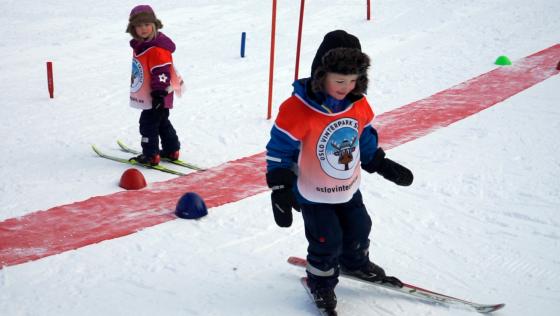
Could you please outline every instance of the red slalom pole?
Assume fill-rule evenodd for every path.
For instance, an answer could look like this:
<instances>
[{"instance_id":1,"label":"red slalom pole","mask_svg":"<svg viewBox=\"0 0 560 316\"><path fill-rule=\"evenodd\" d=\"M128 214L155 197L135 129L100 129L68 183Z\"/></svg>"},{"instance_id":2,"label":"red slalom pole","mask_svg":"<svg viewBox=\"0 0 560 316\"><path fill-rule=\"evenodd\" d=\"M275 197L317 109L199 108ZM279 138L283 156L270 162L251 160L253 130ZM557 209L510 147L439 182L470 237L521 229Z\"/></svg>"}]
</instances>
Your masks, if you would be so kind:
<instances>
[{"instance_id":1,"label":"red slalom pole","mask_svg":"<svg viewBox=\"0 0 560 316\"><path fill-rule=\"evenodd\" d=\"M296 61L295 68L294 81L298 79L299 64L300 58L301 41L302 33L303 20L304 12L304 8L305 0L301 0L300 7L299 25L298 30L297 48L296 51Z\"/></svg>"},{"instance_id":2,"label":"red slalom pole","mask_svg":"<svg viewBox=\"0 0 560 316\"><path fill-rule=\"evenodd\" d=\"M367 20L369 21L371 17L370 10L371 12L371 7L370 0L367 0Z\"/></svg>"},{"instance_id":3,"label":"red slalom pole","mask_svg":"<svg viewBox=\"0 0 560 316\"><path fill-rule=\"evenodd\" d=\"M50 98L54 98L54 89L53 74L52 63L51 61L47 61L47 71L48 89L50 97Z\"/></svg>"},{"instance_id":4,"label":"red slalom pole","mask_svg":"<svg viewBox=\"0 0 560 316\"><path fill-rule=\"evenodd\" d=\"M268 105L268 110L267 119L271 118L272 99L273 83L274 60L275 44L275 39L276 17L276 7L277 1L273 0L272 15L271 38L271 46L270 59L269 78L269 82Z\"/></svg>"}]
</instances>

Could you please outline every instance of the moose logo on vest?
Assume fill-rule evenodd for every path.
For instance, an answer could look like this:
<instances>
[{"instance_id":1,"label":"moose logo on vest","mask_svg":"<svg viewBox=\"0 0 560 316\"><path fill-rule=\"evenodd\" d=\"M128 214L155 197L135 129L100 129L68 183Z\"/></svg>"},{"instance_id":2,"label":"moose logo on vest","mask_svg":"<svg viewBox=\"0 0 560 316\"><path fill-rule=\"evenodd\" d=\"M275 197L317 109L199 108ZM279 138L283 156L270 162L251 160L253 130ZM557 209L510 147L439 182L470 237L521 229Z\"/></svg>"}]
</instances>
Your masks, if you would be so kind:
<instances>
[{"instance_id":1,"label":"moose logo on vest","mask_svg":"<svg viewBox=\"0 0 560 316\"><path fill-rule=\"evenodd\" d=\"M360 157L358 134L358 121L351 118L342 118L330 123L322 132L317 145L316 152L322 168L325 173L334 178L339 179L349 179L354 173L354 169Z\"/></svg>"},{"instance_id":2,"label":"moose logo on vest","mask_svg":"<svg viewBox=\"0 0 560 316\"><path fill-rule=\"evenodd\" d=\"M138 91L142 86L144 79L144 73L142 65L136 58L133 58L132 65L131 86L131 92L133 93Z\"/></svg>"}]
</instances>

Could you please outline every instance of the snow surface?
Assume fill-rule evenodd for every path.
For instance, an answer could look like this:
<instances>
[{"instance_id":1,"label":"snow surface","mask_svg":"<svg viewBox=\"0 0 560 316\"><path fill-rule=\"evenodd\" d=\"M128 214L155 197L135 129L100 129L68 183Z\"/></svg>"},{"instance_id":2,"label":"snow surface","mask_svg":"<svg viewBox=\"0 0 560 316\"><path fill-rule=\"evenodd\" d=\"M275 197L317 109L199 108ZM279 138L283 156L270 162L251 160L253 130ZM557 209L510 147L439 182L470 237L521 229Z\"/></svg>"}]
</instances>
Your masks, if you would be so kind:
<instances>
[{"instance_id":1,"label":"snow surface","mask_svg":"<svg viewBox=\"0 0 560 316\"><path fill-rule=\"evenodd\" d=\"M397 187L375 175L364 176L362 186L365 202L374 221L371 252L374 261L409 283L479 302L508 304L494 315L560 315L560 142L559 76L555 76L481 113L389 151L387 155L412 169L416 180L410 188ZM138 145L138 111L127 106L131 53L125 28L133 1L1 1L0 16L6 27L0 46L4 61L0 64L1 96L0 221L119 190L118 179L127 166L97 158L90 148L92 142L117 155L116 139ZM0 315L312 315L316 312L297 280L304 272L285 263L287 256L307 253L301 216L289 230L276 227L271 214L268 192L210 210L210 215L198 221L175 220L123 237L0 270ZM515 60L559 43L560 1L482 0L373 1L373 21L365 21L365 0L316 0L306 2L300 76L307 76L316 49L326 32L341 28L357 35L373 62L368 98L379 114L428 96L497 67L492 62L501 54ZM173 58L186 80L187 94L175 104L171 117L183 145L183 158L208 167L263 151L272 122L266 119L271 1L184 0L151 2L167 33L179 47ZM473 312L418 301L343 279L337 289L340 315L473 315ZM274 110L290 93L294 71L299 1L278 0ZM54 61L55 99L48 99L45 61ZM142 170L149 184L174 178L156 171ZM246 59L238 56L242 31L247 32Z\"/></svg>"}]
</instances>

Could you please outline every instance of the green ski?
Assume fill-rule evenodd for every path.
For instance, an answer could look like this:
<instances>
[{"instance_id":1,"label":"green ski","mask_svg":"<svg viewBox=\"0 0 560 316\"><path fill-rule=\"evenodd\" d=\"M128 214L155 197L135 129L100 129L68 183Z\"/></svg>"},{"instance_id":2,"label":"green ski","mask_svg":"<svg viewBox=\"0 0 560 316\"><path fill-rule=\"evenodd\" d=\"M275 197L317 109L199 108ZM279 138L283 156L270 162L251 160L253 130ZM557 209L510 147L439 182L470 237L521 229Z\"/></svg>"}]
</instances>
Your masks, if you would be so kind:
<instances>
[{"instance_id":1,"label":"green ski","mask_svg":"<svg viewBox=\"0 0 560 316\"><path fill-rule=\"evenodd\" d=\"M161 160L172 163L177 165L195 170L201 171L205 170L205 169L196 165L180 160L172 160L168 158L162 157ZM141 152L128 146L121 141L117 139L117 143L123 151L137 155L141 154Z\"/></svg>"},{"instance_id":2,"label":"green ski","mask_svg":"<svg viewBox=\"0 0 560 316\"><path fill-rule=\"evenodd\" d=\"M129 160L125 158L122 158L114 156L108 155L102 152L94 145L92 145L92 150L96 153L101 157L118 162L136 166L140 166L151 169L157 170L163 172L172 174L180 176L186 175L187 174L174 170L170 169L166 167L159 165L154 166L150 165L142 164L134 160Z\"/></svg>"}]
</instances>

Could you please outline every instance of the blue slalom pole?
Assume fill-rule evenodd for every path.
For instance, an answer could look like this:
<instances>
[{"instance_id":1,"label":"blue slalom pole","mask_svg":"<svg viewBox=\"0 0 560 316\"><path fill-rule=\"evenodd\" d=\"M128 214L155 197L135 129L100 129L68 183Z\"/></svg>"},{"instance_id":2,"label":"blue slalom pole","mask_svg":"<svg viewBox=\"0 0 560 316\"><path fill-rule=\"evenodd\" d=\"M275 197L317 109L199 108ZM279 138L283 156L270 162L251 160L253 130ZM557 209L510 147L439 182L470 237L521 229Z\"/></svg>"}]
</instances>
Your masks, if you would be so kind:
<instances>
[{"instance_id":1,"label":"blue slalom pole","mask_svg":"<svg viewBox=\"0 0 560 316\"><path fill-rule=\"evenodd\" d=\"M241 41L241 49L240 54L243 59L245 56L245 48L246 36L246 32L242 32Z\"/></svg>"}]
</instances>

